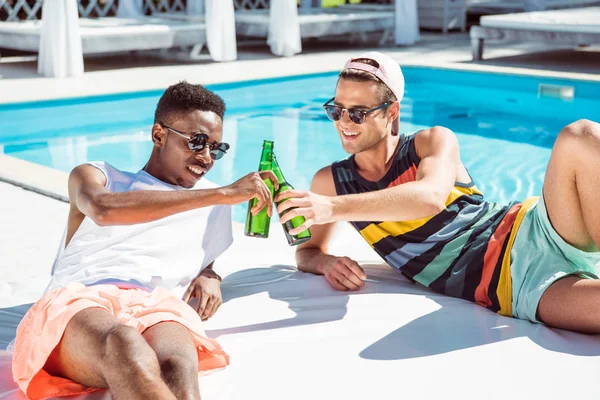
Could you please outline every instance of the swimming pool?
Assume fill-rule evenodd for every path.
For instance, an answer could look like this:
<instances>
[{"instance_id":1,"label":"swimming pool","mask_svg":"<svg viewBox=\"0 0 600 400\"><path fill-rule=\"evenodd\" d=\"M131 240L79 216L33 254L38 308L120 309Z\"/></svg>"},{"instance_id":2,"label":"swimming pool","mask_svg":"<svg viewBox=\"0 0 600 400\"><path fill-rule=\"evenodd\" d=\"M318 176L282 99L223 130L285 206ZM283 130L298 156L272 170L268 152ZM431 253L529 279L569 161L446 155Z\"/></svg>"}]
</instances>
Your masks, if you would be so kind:
<instances>
[{"instance_id":1,"label":"swimming pool","mask_svg":"<svg viewBox=\"0 0 600 400\"><path fill-rule=\"evenodd\" d=\"M566 124L580 118L600 120L600 83L414 67L405 67L404 71L406 82L406 94L401 107L401 132L409 132L433 125L447 126L457 134L461 147L461 159L489 200L504 202L540 194L545 169L556 134ZM333 95L337 75L332 73L208 86L226 100L227 108L223 139L232 145L232 149L209 173L208 178L223 186L257 168L263 139L274 140L276 154L287 179L298 189L307 189L313 174L324 165L345 157L333 124L327 119L321 105ZM67 172L80 163L90 160L104 160L121 169L135 171L144 166L151 149L150 132L155 106L162 92L146 92L66 100L0 105L0 152ZM234 219L244 221L246 205L235 207Z\"/></svg>"}]
</instances>

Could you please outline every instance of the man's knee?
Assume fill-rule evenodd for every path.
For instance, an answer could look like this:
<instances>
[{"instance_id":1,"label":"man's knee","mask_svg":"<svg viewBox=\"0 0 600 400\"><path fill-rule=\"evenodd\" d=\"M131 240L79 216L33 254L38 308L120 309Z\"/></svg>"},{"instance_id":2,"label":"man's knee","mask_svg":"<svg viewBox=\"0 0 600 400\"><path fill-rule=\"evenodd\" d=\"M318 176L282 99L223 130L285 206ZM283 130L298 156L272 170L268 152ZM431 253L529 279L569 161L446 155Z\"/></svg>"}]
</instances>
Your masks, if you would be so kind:
<instances>
[{"instance_id":1,"label":"man's knee","mask_svg":"<svg viewBox=\"0 0 600 400\"><path fill-rule=\"evenodd\" d=\"M586 119L580 119L564 127L560 132L557 138L557 144L567 147L574 146L584 146L589 150L600 151L600 124Z\"/></svg>"},{"instance_id":2,"label":"man's knee","mask_svg":"<svg viewBox=\"0 0 600 400\"><path fill-rule=\"evenodd\" d=\"M198 367L197 358L191 357L188 355L172 354L166 356L159 360L159 364L163 375L169 375L176 374L181 376L186 375L196 375L198 372Z\"/></svg>"},{"instance_id":3,"label":"man's knee","mask_svg":"<svg viewBox=\"0 0 600 400\"><path fill-rule=\"evenodd\" d=\"M118 369L122 368L126 368L129 373L143 375L153 375L157 372L154 367L157 365L156 356L151 348L145 341L141 334L131 327L123 326L116 326L106 333L104 340L104 358L105 367Z\"/></svg>"},{"instance_id":4,"label":"man's knee","mask_svg":"<svg viewBox=\"0 0 600 400\"><path fill-rule=\"evenodd\" d=\"M128 349L137 344L140 338L140 334L134 329L130 327L120 325L112 328L106 333L104 340L105 354L109 355Z\"/></svg>"}]
</instances>

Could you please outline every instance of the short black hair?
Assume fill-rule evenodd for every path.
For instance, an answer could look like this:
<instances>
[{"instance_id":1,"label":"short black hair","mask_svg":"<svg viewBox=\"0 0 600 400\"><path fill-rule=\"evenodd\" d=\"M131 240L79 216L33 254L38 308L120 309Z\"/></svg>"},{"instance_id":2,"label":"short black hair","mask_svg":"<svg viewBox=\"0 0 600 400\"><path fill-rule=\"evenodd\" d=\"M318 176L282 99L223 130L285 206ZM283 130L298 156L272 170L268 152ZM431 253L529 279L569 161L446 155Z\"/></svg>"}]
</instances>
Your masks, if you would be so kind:
<instances>
[{"instance_id":1,"label":"short black hair","mask_svg":"<svg viewBox=\"0 0 600 400\"><path fill-rule=\"evenodd\" d=\"M187 113L196 110L213 112L223 119L225 111L225 104L222 98L199 84L191 84L185 81L182 81L167 88L159 100L155 113L154 123L172 123L172 120L180 114Z\"/></svg>"}]
</instances>

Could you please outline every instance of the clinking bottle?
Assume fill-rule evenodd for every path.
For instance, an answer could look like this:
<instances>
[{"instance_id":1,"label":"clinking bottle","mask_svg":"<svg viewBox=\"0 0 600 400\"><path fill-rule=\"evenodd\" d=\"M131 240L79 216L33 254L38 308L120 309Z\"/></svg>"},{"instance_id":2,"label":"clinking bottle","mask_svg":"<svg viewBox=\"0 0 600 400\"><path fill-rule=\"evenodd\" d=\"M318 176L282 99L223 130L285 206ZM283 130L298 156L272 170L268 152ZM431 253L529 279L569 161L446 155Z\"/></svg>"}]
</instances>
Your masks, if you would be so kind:
<instances>
[{"instance_id":1,"label":"clinking bottle","mask_svg":"<svg viewBox=\"0 0 600 400\"><path fill-rule=\"evenodd\" d=\"M311 239L311 232L307 229L295 235L291 235L289 231L300 226L305 222L305 218L302 216L296 216L282 225L288 242L290 246L301 244ZM294 189L292 185L286 181L274 153L272 153L272 166L271 168L278 180L279 188L275 194L277 195L288 190ZM286 213L292 210L294 208L283 211L279 216L281 218ZM277 206L288 199L284 199L275 203Z\"/></svg>"},{"instance_id":2,"label":"clinking bottle","mask_svg":"<svg viewBox=\"0 0 600 400\"><path fill-rule=\"evenodd\" d=\"M258 202L258 198L254 198L249 201L245 227L245 235L253 237L267 238L269 234L269 230L271 217L267 213L267 207L265 206L260 212L255 215L252 215L251 210ZM273 155L274 141L264 140L262 150L258 171L272 170ZM272 195L273 198L274 193L274 187L272 182L268 179L264 180Z\"/></svg>"}]
</instances>

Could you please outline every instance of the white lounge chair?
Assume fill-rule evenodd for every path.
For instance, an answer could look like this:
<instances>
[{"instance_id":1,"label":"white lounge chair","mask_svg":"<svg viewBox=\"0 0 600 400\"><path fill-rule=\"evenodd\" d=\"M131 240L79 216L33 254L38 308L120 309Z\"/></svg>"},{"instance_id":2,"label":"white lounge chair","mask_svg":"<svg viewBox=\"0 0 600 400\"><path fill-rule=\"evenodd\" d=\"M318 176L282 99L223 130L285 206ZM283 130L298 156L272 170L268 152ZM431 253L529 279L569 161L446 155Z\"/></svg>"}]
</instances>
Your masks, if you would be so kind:
<instances>
[{"instance_id":1,"label":"white lounge chair","mask_svg":"<svg viewBox=\"0 0 600 400\"><path fill-rule=\"evenodd\" d=\"M483 56L484 44L486 40L497 39L560 43L569 44L576 46L600 43L600 7L589 7L585 8L534 12L487 16L481 17L480 26L473 26L470 31L473 60L481 60Z\"/></svg>"},{"instance_id":2,"label":"white lounge chair","mask_svg":"<svg viewBox=\"0 0 600 400\"><path fill-rule=\"evenodd\" d=\"M328 9L306 8L298 8L298 21L301 39L325 37L340 35L358 35L362 40L366 40L366 33L375 32L382 32L379 43L383 44L393 35L395 20L394 10L389 8L380 10L368 9L356 10L340 7ZM236 36L265 39L269 38L270 20L270 9L254 9L248 10L240 9L235 12L235 26ZM204 16L191 16L184 13L161 13L157 16L167 19L201 23L205 21Z\"/></svg>"},{"instance_id":3,"label":"white lounge chair","mask_svg":"<svg viewBox=\"0 0 600 400\"><path fill-rule=\"evenodd\" d=\"M301 8L298 11L298 20L300 27L300 34L302 39L315 38L338 35L345 35L357 33L364 39L366 33L373 32L382 32L380 43L384 43L393 33L395 16L393 10L384 10L380 11L370 10L357 11L340 8L325 9ZM269 22L269 9L260 10L237 10L236 15L236 31L238 35L262 38L268 38Z\"/></svg>"},{"instance_id":4,"label":"white lounge chair","mask_svg":"<svg viewBox=\"0 0 600 400\"><path fill-rule=\"evenodd\" d=\"M464 33L466 30L466 9L464 0L457 1L455 0L429 0L427 1L421 0L417 2L418 8L419 28L438 29L445 33L452 29L458 28ZM344 4L337 7L356 11L388 11L395 12L395 4L381 4L359 3L357 4Z\"/></svg>"},{"instance_id":5,"label":"white lounge chair","mask_svg":"<svg viewBox=\"0 0 600 400\"><path fill-rule=\"evenodd\" d=\"M192 52L199 51L206 41L206 31L204 22L196 22L192 23L152 17L144 17L133 19L110 17L95 19L81 18L79 20L83 54L111 53L138 50L166 49L176 47L192 47ZM18 50L38 52L39 48L41 27L42 21L23 21L19 22L0 22L0 47Z\"/></svg>"},{"instance_id":6,"label":"white lounge chair","mask_svg":"<svg viewBox=\"0 0 600 400\"><path fill-rule=\"evenodd\" d=\"M467 0L467 9L470 14L494 14L515 13L527 11L525 0ZM547 10L571 8L582 7L600 4L600 0L538 0L531 4L534 5L541 10Z\"/></svg>"}]
</instances>

